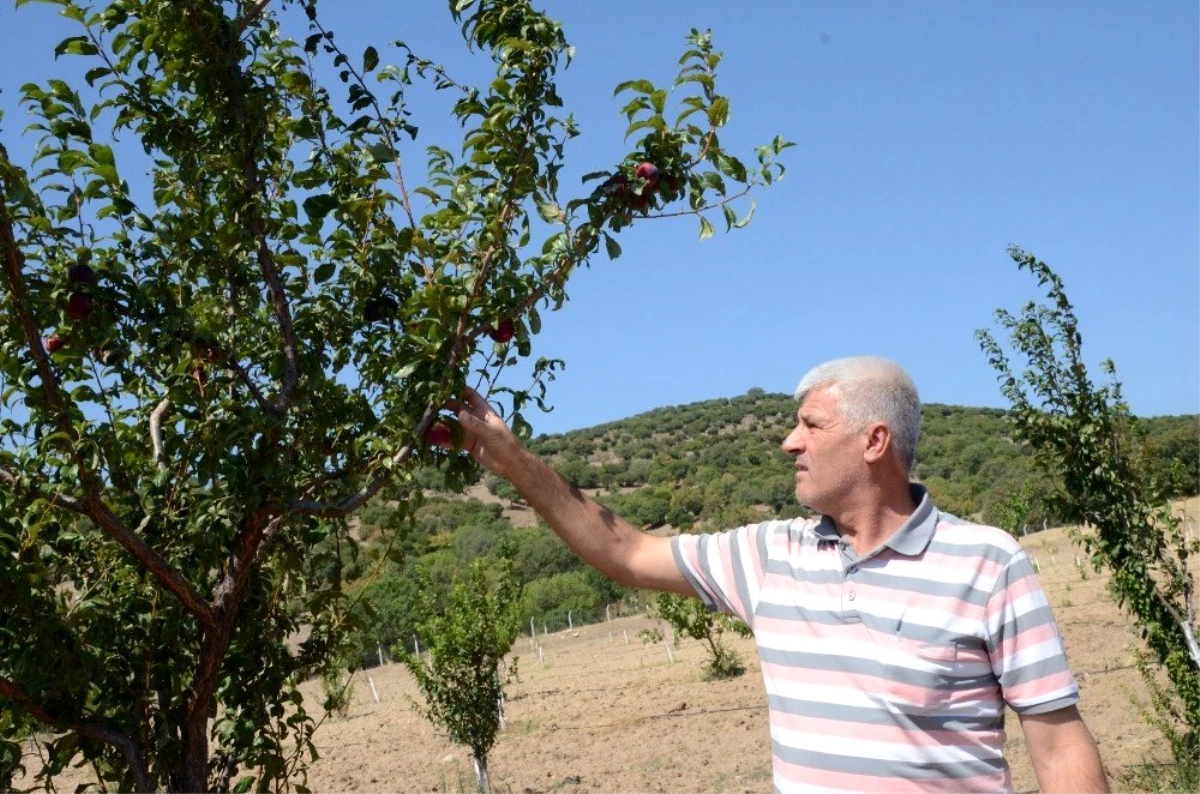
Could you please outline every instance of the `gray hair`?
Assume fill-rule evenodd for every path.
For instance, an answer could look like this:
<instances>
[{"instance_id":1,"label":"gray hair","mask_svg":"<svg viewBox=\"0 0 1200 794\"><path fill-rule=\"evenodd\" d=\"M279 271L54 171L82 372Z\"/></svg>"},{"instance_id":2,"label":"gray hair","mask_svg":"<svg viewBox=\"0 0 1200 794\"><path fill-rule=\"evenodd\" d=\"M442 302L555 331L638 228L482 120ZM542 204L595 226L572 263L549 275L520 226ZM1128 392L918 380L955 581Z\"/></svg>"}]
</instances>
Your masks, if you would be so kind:
<instances>
[{"instance_id":1,"label":"gray hair","mask_svg":"<svg viewBox=\"0 0 1200 794\"><path fill-rule=\"evenodd\" d=\"M802 377L795 392L796 399L802 403L810 391L819 387L832 388L838 393L840 413L849 423L853 432L865 430L872 422L882 422L891 430L894 454L909 473L914 466L921 421L920 401L915 384L907 372L893 361L877 356L858 356L829 361L816 366Z\"/></svg>"}]
</instances>

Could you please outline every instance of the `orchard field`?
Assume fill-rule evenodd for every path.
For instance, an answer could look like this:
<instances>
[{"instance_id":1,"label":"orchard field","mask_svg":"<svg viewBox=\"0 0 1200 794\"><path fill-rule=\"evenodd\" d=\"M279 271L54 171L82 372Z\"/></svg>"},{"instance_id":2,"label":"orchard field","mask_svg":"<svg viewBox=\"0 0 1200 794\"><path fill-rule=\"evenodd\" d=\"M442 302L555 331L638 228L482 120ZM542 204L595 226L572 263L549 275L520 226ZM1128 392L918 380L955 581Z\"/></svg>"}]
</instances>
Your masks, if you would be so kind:
<instances>
[{"instance_id":1,"label":"orchard field","mask_svg":"<svg viewBox=\"0 0 1200 794\"><path fill-rule=\"evenodd\" d=\"M751 640L730 639L747 665L747 674L726 682L701 680L702 646L685 640L670 663L663 646L641 644L636 634L650 622L642 616L631 616L541 636L545 666L525 635L514 646L520 680L509 687L508 724L493 753L491 767L496 790L516 792L771 792L767 709ZM1081 710L1097 740L1115 790L1127 790L1119 776L1132 765L1169 760L1167 746L1131 705L1131 697L1145 695L1145 687L1132 663L1135 638L1126 619L1108 597L1104 578L1081 565L1064 528L1028 535L1022 543L1041 568L1042 581L1058 617L1082 694ZM419 696L410 676L400 664L388 664L354 677L352 706L345 718L328 717L316 734L321 758L310 767L308 785L314 791L472 791L474 782L468 755L425 722L413 707ZM1010 714L1008 746L1016 792L1037 790L1016 717ZM89 779L81 771L55 780L57 790L66 792ZM1200 499L1191 498L1184 507L1194 527L1200 509ZM322 699L320 684L314 680L303 687L312 703ZM371 681L379 694L379 704L372 698Z\"/></svg>"}]
</instances>

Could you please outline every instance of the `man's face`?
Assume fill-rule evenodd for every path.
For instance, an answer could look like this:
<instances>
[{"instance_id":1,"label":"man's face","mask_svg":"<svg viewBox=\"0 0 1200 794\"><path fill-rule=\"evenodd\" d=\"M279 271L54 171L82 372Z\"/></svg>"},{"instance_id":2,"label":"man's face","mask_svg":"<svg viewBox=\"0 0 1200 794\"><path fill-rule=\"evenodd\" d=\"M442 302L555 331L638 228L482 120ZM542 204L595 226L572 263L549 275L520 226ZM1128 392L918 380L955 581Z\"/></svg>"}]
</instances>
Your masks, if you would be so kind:
<instances>
[{"instance_id":1,"label":"man's face","mask_svg":"<svg viewBox=\"0 0 1200 794\"><path fill-rule=\"evenodd\" d=\"M852 431L841 414L836 388L818 387L807 394L798 411L798 423L782 443L782 449L795 459L796 496L800 503L818 512L834 515L845 502L845 498L867 475L864 454L866 446L866 434Z\"/></svg>"}]
</instances>

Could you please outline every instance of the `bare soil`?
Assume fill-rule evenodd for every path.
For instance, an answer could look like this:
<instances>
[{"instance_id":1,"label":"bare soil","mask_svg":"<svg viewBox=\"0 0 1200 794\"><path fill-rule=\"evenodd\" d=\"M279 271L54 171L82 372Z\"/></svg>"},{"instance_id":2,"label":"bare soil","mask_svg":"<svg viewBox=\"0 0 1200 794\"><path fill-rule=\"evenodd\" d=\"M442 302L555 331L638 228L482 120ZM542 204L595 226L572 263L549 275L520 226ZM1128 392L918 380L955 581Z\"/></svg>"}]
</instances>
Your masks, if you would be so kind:
<instances>
[{"instance_id":1,"label":"bare soil","mask_svg":"<svg viewBox=\"0 0 1200 794\"><path fill-rule=\"evenodd\" d=\"M748 668L743 676L723 683L702 680L703 646L685 639L669 663L664 645L643 645L636 634L651 624L644 617L629 617L539 637L546 663L543 667L527 636L516 642L520 680L510 686L506 726L489 763L495 788L515 792L771 792L768 716L753 640L729 638ZM1169 751L1160 735L1140 717L1130 698L1145 699L1146 687L1134 666L1133 651L1140 643L1106 590L1107 577L1092 572L1063 529L1053 529L1024 537L1023 546L1040 567L1042 582L1057 616L1082 694L1080 709L1098 744L1115 789L1120 790L1120 774L1131 765L1169 760ZM310 768L309 783L314 791L472 791L475 783L469 754L422 719L412 704L420 698L410 676L400 665L387 665L371 672L381 703L375 704L365 675L360 672L349 717L325 722L316 735L323 757ZM1011 712L1007 718L1009 758L1016 792L1038 790L1018 721ZM1190 499L1186 510L1195 522L1200 500Z\"/></svg>"},{"instance_id":2,"label":"bare soil","mask_svg":"<svg viewBox=\"0 0 1200 794\"><path fill-rule=\"evenodd\" d=\"M494 790L514 792L763 792L772 791L767 715L760 671L751 640L728 638L747 666L744 676L720 683L702 680L703 646L685 639L669 662L664 644L644 645L636 635L651 624L643 617L627 617L539 637L545 665L527 636L514 646L520 678L509 687L506 728L492 753L491 768ZM1090 571L1061 528L1030 535L1021 541L1041 569L1042 580L1064 635L1071 664L1082 690L1081 711L1097 742L1115 788L1121 790L1119 774L1130 765L1170 759L1167 745L1131 704L1131 697L1145 698L1145 686L1133 665L1133 650L1139 642L1106 591L1105 577ZM400 664L389 664L355 676L352 706L345 718L327 718L315 735L321 758L309 768L307 786L320 792L472 792L475 783L469 754L425 721L414 707L420 697L410 676ZM1037 791L1018 721L1008 715L1008 749L1016 792ZM55 781L60 792L88 779L76 771ZM323 699L318 681L305 684L306 703L315 704ZM1200 500L1191 499L1186 506L1194 522Z\"/></svg>"}]
</instances>

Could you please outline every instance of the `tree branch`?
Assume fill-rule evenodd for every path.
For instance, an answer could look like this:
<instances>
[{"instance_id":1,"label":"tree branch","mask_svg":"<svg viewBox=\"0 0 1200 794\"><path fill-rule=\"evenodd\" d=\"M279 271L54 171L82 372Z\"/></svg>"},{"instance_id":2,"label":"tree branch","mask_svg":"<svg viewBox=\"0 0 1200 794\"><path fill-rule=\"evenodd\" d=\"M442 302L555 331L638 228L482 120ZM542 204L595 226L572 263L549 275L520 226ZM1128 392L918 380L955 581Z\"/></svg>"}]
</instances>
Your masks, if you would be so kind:
<instances>
[{"instance_id":1,"label":"tree branch","mask_svg":"<svg viewBox=\"0 0 1200 794\"><path fill-rule=\"evenodd\" d=\"M1190 656L1194 665L1200 670L1200 647L1190 621L1181 616L1175 607L1159 588L1154 588L1155 597L1178 625L1184 635Z\"/></svg>"},{"instance_id":2,"label":"tree branch","mask_svg":"<svg viewBox=\"0 0 1200 794\"><path fill-rule=\"evenodd\" d=\"M116 748L124 755L134 778L136 790L140 792L150 792L154 790L145 758L137 740L103 724L57 717L38 704L30 694L16 683L0 676L0 695L10 699L41 722L58 729L73 732L81 736L106 743Z\"/></svg>"},{"instance_id":3,"label":"tree branch","mask_svg":"<svg viewBox=\"0 0 1200 794\"><path fill-rule=\"evenodd\" d=\"M267 287L270 300L283 340L284 372L279 391L271 409L279 416L285 415L290 407L299 378L299 354L292 316L275 258L269 246L261 215L261 208L257 202L262 190L262 179L253 141L243 140L236 142L241 144L243 188L246 216L246 226L256 244L256 261ZM240 41L236 39L229 43L229 51L220 54L226 59L224 74L229 103L236 119L248 130L245 85L247 77L239 62L238 48ZM251 20L261 14L268 0L259 0L247 15Z\"/></svg>"},{"instance_id":4,"label":"tree branch","mask_svg":"<svg viewBox=\"0 0 1200 794\"><path fill-rule=\"evenodd\" d=\"M374 93L368 87L363 77L335 43L315 16L311 21L313 27L324 36L326 44L337 54L345 58L343 66L354 78L369 100L375 112L376 118L384 129L395 168L395 180L400 189L400 202L409 222L409 226L415 229L417 224L411 207L410 196L403 176L401 155L399 149L399 139L394 126L385 116Z\"/></svg>"},{"instance_id":5,"label":"tree branch","mask_svg":"<svg viewBox=\"0 0 1200 794\"><path fill-rule=\"evenodd\" d=\"M235 22L236 31L240 34L262 14L270 0L257 0L253 6Z\"/></svg>"},{"instance_id":6,"label":"tree branch","mask_svg":"<svg viewBox=\"0 0 1200 794\"><path fill-rule=\"evenodd\" d=\"M177 598L191 612L206 626L214 626L216 619L212 610L191 585L171 564L109 510L98 498L89 496L85 500L88 516L110 537L129 552Z\"/></svg>"},{"instance_id":7,"label":"tree branch","mask_svg":"<svg viewBox=\"0 0 1200 794\"><path fill-rule=\"evenodd\" d=\"M57 494L47 497L39 493L38 497L45 498L50 504L87 516L87 508L83 502L74 497ZM14 488L20 487L22 483L20 478L10 470L0 468L0 481Z\"/></svg>"},{"instance_id":8,"label":"tree branch","mask_svg":"<svg viewBox=\"0 0 1200 794\"><path fill-rule=\"evenodd\" d=\"M260 219L256 212L252 212L248 224L257 242L257 260L260 271L267 285L284 344L285 370L279 392L272 408L280 417L288 412L299 378L299 364L298 345L294 330L293 320L282 283ZM257 175L257 166L252 164L250 169Z\"/></svg>"},{"instance_id":9,"label":"tree branch","mask_svg":"<svg viewBox=\"0 0 1200 794\"><path fill-rule=\"evenodd\" d=\"M381 490L391 478L386 475L380 475L358 491L337 503L330 503L311 500L297 500L284 504L285 512L327 518L337 518L346 516L361 507ZM431 408L426 411L416 429L416 438L423 438L437 411ZM411 456L416 447L415 442L406 445L392 457L392 466L398 466Z\"/></svg>"},{"instance_id":10,"label":"tree branch","mask_svg":"<svg viewBox=\"0 0 1200 794\"><path fill-rule=\"evenodd\" d=\"M172 404L170 398L164 398L153 411L150 417L150 430L153 447L153 459L158 469L163 470L167 469L167 464L163 453L162 430L162 423L165 417L172 409Z\"/></svg>"}]
</instances>

